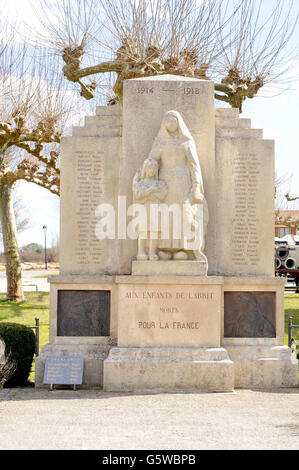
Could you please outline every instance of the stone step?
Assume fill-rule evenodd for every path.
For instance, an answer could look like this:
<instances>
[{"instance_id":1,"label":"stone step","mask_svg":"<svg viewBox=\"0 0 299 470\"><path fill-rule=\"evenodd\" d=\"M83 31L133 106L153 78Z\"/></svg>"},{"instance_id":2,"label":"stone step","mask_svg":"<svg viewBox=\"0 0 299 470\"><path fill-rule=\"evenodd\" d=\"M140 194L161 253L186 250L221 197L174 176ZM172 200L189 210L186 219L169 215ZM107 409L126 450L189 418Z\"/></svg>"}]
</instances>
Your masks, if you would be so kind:
<instances>
[{"instance_id":1,"label":"stone step","mask_svg":"<svg viewBox=\"0 0 299 470\"><path fill-rule=\"evenodd\" d=\"M216 137L222 137L241 138L262 139L263 137L263 130L261 129L249 129L237 127L229 127L225 128L218 128L216 131Z\"/></svg>"},{"instance_id":2,"label":"stone step","mask_svg":"<svg viewBox=\"0 0 299 470\"><path fill-rule=\"evenodd\" d=\"M121 106L119 105L115 105L111 106L97 106L96 109L96 115L99 116L104 116L121 115L122 113Z\"/></svg>"},{"instance_id":3,"label":"stone step","mask_svg":"<svg viewBox=\"0 0 299 470\"><path fill-rule=\"evenodd\" d=\"M121 115L113 115L107 116L103 115L101 116L86 116L85 119L85 127L89 127L116 126L120 126L122 123Z\"/></svg>"},{"instance_id":4,"label":"stone step","mask_svg":"<svg viewBox=\"0 0 299 470\"><path fill-rule=\"evenodd\" d=\"M226 118L217 118L216 116L216 129L219 128L251 128L251 119L239 118L230 119Z\"/></svg>"},{"instance_id":5,"label":"stone step","mask_svg":"<svg viewBox=\"0 0 299 470\"><path fill-rule=\"evenodd\" d=\"M237 118L239 115L239 110L236 108L216 108L215 113L216 119L217 117L222 118Z\"/></svg>"},{"instance_id":6,"label":"stone step","mask_svg":"<svg viewBox=\"0 0 299 470\"><path fill-rule=\"evenodd\" d=\"M98 137L109 138L120 137L121 135L121 127L119 126L103 126L99 127L73 127L72 136L75 137Z\"/></svg>"},{"instance_id":7,"label":"stone step","mask_svg":"<svg viewBox=\"0 0 299 470\"><path fill-rule=\"evenodd\" d=\"M193 391L198 390L214 392L229 392L233 390L234 384L234 366L224 348L215 348L159 347L120 347L113 347L104 363L104 391L109 392L128 391L132 392L161 391Z\"/></svg>"}]
</instances>

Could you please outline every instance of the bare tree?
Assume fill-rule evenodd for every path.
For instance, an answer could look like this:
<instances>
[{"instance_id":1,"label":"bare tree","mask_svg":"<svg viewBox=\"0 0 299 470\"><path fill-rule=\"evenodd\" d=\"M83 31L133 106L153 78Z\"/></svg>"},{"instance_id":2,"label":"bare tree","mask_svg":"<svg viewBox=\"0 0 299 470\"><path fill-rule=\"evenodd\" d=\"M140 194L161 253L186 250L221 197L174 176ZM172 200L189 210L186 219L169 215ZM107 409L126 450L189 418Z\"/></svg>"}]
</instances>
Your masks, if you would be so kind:
<instances>
[{"instance_id":1,"label":"bare tree","mask_svg":"<svg viewBox=\"0 0 299 470\"><path fill-rule=\"evenodd\" d=\"M299 196L290 196L290 192L291 184L293 176L292 174L284 174L282 175L276 175L275 180L275 191L276 205L279 210L287 210L289 206L289 203L294 202L299 200Z\"/></svg>"},{"instance_id":2,"label":"bare tree","mask_svg":"<svg viewBox=\"0 0 299 470\"><path fill-rule=\"evenodd\" d=\"M27 214L26 209L26 207L23 202L21 194L18 192L18 188L17 186L13 199L13 208L16 224L17 233L19 234L27 230L30 226L30 219ZM0 226L0 237L1 235L1 228Z\"/></svg>"},{"instance_id":3,"label":"bare tree","mask_svg":"<svg viewBox=\"0 0 299 470\"><path fill-rule=\"evenodd\" d=\"M27 157L26 154L19 158L13 157L11 152L10 158L5 157L0 172L0 216L2 231L2 236L6 262L7 294L7 300L19 301L23 300L23 292L21 278L21 263L19 253L17 238L17 229L15 221L15 215L13 207L13 192L17 181L23 180L37 184L49 190L54 194L59 195L59 169L54 170L51 166L49 167L34 157Z\"/></svg>"},{"instance_id":4,"label":"bare tree","mask_svg":"<svg viewBox=\"0 0 299 470\"><path fill-rule=\"evenodd\" d=\"M109 85L112 78L114 96L112 101L122 100L123 80L162 74L174 74L215 81L215 98L242 110L242 104L248 98L253 98L264 85L271 81L282 83L290 66L291 59L297 53L292 49L293 56L287 52L298 20L298 3L293 0L273 0L273 8L268 12L262 0L177 0L61 0L52 15L46 14L47 1L40 0L39 8L43 8L42 21L45 43L60 53L64 63L63 72L68 81L79 84L81 88L81 95L88 99L94 98L97 86L101 92L103 85ZM90 75L94 79L89 83L84 80ZM104 74L110 74L110 81L103 78Z\"/></svg>"},{"instance_id":5,"label":"bare tree","mask_svg":"<svg viewBox=\"0 0 299 470\"><path fill-rule=\"evenodd\" d=\"M18 234L19 234L26 230L30 227L30 220L28 216L26 214L26 208L23 203L21 194L20 194L17 189L14 193L13 202L13 209L16 225L16 229ZM2 240L2 228L0 223L0 240Z\"/></svg>"},{"instance_id":6,"label":"bare tree","mask_svg":"<svg viewBox=\"0 0 299 470\"><path fill-rule=\"evenodd\" d=\"M2 364L0 362L0 390L2 389L4 385L9 379L12 376L16 369L16 362L11 360L11 358L9 355L5 362L6 363Z\"/></svg>"},{"instance_id":7,"label":"bare tree","mask_svg":"<svg viewBox=\"0 0 299 470\"><path fill-rule=\"evenodd\" d=\"M299 200L299 196L291 197L288 193L284 195L286 196L285 197L288 202L290 202L294 201Z\"/></svg>"},{"instance_id":8,"label":"bare tree","mask_svg":"<svg viewBox=\"0 0 299 470\"><path fill-rule=\"evenodd\" d=\"M13 208L12 196L17 180L25 180L39 185L58 195L59 191L59 160L58 145L71 108L70 101L72 97L63 88L62 81L55 77L53 65L44 60L42 51L36 47L25 43L20 43L14 40L14 31L6 26L6 35L2 38L4 43L0 47L0 198L0 216L4 249L6 260L7 296L9 300L20 301L24 299L21 278L21 265L17 243L16 226Z\"/></svg>"}]
</instances>

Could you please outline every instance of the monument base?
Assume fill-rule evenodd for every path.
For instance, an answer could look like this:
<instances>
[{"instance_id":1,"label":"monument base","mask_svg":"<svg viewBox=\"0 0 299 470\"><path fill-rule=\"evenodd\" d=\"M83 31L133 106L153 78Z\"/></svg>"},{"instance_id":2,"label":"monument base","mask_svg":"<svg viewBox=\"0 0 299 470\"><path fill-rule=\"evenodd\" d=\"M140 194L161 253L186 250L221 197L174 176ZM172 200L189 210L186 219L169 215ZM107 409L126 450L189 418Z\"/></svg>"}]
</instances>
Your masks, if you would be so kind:
<instances>
[{"instance_id":1,"label":"monument base","mask_svg":"<svg viewBox=\"0 0 299 470\"><path fill-rule=\"evenodd\" d=\"M272 389L298 386L297 370L299 362L292 356L290 348L283 346L284 336L284 285L282 280L277 278L201 276L176 276L170 275L142 276L134 275L114 276L61 275L51 278L50 344L44 346L36 362L36 387L49 387L43 384L46 356L84 356L83 388L103 388L107 391L190 391L226 392L240 388ZM92 336L84 336L89 327L98 328L99 322L110 318L110 336L95 336L96 330ZM257 324L266 325L269 336L254 336ZM61 335L61 325L70 330L62 331L66 336ZM63 304L65 290L68 302ZM106 302L109 291L110 303ZM80 295L74 295L78 290Z\"/></svg>"},{"instance_id":2,"label":"monument base","mask_svg":"<svg viewBox=\"0 0 299 470\"><path fill-rule=\"evenodd\" d=\"M190 260L181 261L175 260L167 260L151 261L132 261L132 275L162 275L203 276L207 276L208 269L208 265L206 261Z\"/></svg>"},{"instance_id":3,"label":"monument base","mask_svg":"<svg viewBox=\"0 0 299 470\"><path fill-rule=\"evenodd\" d=\"M115 392L119 391L126 392L151 391L194 391L227 392L233 391L234 385L234 366L228 355L227 351L223 348L121 348L113 347L110 351L108 358L104 362L104 391Z\"/></svg>"},{"instance_id":4,"label":"monument base","mask_svg":"<svg viewBox=\"0 0 299 470\"><path fill-rule=\"evenodd\" d=\"M277 346L271 347L254 345L252 346L226 346L230 359L234 362L235 376L235 388L254 388L267 389L287 387L293 387L298 385L298 362L291 353L291 349L286 346Z\"/></svg>"},{"instance_id":5,"label":"monument base","mask_svg":"<svg viewBox=\"0 0 299 470\"><path fill-rule=\"evenodd\" d=\"M40 355L36 358L35 369L35 386L38 388L47 388L50 386L43 384L46 356L83 356L84 360L84 364L83 383L78 388L103 388L103 361L108 355L111 346L107 345L91 344L48 344L43 347Z\"/></svg>"}]
</instances>

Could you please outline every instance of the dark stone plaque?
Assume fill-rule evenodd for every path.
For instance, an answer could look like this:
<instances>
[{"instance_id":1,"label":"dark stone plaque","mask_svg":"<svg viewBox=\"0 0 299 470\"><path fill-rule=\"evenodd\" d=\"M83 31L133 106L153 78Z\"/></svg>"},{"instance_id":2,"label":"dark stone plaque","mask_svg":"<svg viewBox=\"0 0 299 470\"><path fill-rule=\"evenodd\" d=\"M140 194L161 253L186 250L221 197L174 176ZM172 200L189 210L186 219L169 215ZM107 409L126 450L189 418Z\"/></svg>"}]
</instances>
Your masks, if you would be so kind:
<instances>
[{"instance_id":1,"label":"dark stone plaque","mask_svg":"<svg viewBox=\"0 0 299 470\"><path fill-rule=\"evenodd\" d=\"M276 296L275 292L224 292L224 337L256 338L260 337L265 338L272 338L276 336Z\"/></svg>"},{"instance_id":2,"label":"dark stone plaque","mask_svg":"<svg viewBox=\"0 0 299 470\"><path fill-rule=\"evenodd\" d=\"M58 303L57 324L58 336L110 336L110 291L82 291L74 290L72 291L62 290L58 292Z\"/></svg>"}]
</instances>

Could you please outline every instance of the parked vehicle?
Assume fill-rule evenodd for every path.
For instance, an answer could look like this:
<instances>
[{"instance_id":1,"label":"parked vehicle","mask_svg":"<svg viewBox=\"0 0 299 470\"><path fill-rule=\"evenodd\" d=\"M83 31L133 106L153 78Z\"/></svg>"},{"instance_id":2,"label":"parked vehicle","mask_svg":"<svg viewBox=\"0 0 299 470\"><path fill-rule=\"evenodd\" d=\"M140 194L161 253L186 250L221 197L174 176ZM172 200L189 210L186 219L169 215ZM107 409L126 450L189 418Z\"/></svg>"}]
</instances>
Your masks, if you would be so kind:
<instances>
[{"instance_id":1,"label":"parked vehicle","mask_svg":"<svg viewBox=\"0 0 299 470\"><path fill-rule=\"evenodd\" d=\"M299 292L299 236L287 235L282 238L275 238L275 271L277 276L285 276L291 281L295 282L296 286L296 292Z\"/></svg>"}]
</instances>

